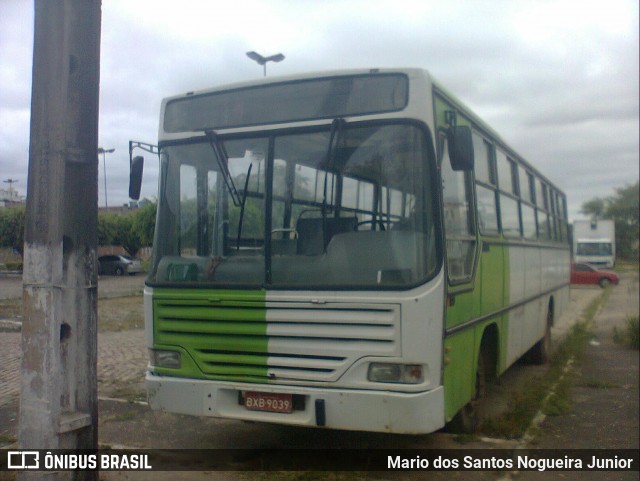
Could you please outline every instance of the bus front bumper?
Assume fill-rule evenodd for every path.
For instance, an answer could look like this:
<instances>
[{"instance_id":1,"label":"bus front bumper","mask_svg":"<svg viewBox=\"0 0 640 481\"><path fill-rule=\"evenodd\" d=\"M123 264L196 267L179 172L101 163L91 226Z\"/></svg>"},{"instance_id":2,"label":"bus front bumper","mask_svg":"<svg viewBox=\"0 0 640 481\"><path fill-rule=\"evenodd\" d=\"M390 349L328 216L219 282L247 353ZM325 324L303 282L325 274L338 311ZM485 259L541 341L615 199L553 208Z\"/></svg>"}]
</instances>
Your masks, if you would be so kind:
<instances>
[{"instance_id":1,"label":"bus front bumper","mask_svg":"<svg viewBox=\"0 0 640 481\"><path fill-rule=\"evenodd\" d=\"M401 393L389 391L345 389L322 389L307 387L241 383L188 379L158 375L148 371L145 379L151 409L183 414L302 426L363 431L420 434L436 431L444 426L444 394L442 386L429 391L413 393ZM241 391L255 391L296 395L304 397L304 407L288 413L281 413L249 410L239 402Z\"/></svg>"}]
</instances>

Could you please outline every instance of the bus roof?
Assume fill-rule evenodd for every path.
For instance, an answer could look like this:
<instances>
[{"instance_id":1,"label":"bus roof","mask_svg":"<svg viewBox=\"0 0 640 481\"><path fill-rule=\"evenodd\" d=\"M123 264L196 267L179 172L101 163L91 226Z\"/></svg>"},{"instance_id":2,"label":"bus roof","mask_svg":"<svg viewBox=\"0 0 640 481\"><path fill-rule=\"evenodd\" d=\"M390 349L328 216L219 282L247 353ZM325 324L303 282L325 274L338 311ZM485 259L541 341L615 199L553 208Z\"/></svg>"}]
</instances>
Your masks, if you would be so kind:
<instances>
[{"instance_id":1,"label":"bus roof","mask_svg":"<svg viewBox=\"0 0 640 481\"><path fill-rule=\"evenodd\" d=\"M428 86L432 86L435 91L446 100L453 104L470 120L474 123L477 128L491 138L511 157L519 161L562 195L564 195L562 191L543 174L523 157L503 139L501 135L432 76L428 70L415 67L406 68L383 68L353 69L322 71L315 71L284 76L264 77L252 80L219 85L215 87L179 94L164 98L162 102L162 115L166 104L175 100L218 92L238 90L272 84L284 84L303 80L342 77L343 76L357 76L373 74L405 74L411 79L419 78Z\"/></svg>"}]
</instances>

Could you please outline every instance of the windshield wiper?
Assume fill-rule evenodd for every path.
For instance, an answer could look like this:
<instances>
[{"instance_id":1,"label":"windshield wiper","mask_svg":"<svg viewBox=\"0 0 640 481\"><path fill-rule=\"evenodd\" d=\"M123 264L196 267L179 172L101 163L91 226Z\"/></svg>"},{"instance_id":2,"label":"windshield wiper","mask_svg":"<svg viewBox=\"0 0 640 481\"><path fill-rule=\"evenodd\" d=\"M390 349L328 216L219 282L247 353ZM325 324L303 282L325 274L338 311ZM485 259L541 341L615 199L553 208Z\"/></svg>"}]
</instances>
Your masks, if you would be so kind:
<instances>
[{"instance_id":1,"label":"windshield wiper","mask_svg":"<svg viewBox=\"0 0 640 481\"><path fill-rule=\"evenodd\" d=\"M327 191L328 175L330 171L333 173L335 155L340 133L346 122L341 118L335 118L332 122L331 126L329 143L328 148L326 166L323 190L323 195L321 212L322 218L323 242L323 252L326 252L326 248L328 243L327 214ZM331 182L335 184L335 177Z\"/></svg>"},{"instance_id":2,"label":"windshield wiper","mask_svg":"<svg viewBox=\"0 0 640 481\"><path fill-rule=\"evenodd\" d=\"M213 150L226 186L235 207L241 207L242 203L234 182L228 167L228 158L223 146L221 145L217 134L212 130L207 130L205 133L212 149Z\"/></svg>"}]
</instances>

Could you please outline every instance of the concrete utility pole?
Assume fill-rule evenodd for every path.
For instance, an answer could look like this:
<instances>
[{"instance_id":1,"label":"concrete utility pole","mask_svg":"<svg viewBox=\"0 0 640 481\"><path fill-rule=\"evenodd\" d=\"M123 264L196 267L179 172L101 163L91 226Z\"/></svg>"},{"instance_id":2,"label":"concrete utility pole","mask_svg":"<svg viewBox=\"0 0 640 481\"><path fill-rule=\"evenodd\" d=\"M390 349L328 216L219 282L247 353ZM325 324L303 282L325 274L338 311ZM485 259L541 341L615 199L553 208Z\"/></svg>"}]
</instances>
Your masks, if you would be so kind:
<instances>
[{"instance_id":1,"label":"concrete utility pole","mask_svg":"<svg viewBox=\"0 0 640 481\"><path fill-rule=\"evenodd\" d=\"M97 449L97 279L96 266L97 222L99 66L101 0L35 0L35 12L30 151L25 237L23 288L24 314L22 329L22 383L19 424L19 444L21 449ZM97 472L34 472L22 471L19 475L20 480L45 479L97 479Z\"/></svg>"}]
</instances>

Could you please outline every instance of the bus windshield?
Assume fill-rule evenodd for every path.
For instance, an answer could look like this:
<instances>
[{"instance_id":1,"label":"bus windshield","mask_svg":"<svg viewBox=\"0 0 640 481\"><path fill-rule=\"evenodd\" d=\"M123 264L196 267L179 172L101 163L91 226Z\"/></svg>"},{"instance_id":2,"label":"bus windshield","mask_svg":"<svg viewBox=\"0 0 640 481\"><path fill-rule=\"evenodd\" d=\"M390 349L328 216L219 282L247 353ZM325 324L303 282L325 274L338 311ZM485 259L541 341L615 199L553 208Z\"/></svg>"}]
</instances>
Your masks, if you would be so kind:
<instances>
[{"instance_id":1,"label":"bus windshield","mask_svg":"<svg viewBox=\"0 0 640 481\"><path fill-rule=\"evenodd\" d=\"M391 123L342 124L341 128L251 135L244 137L216 137L215 144L201 137L190 143L163 146L161 150L160 200L154 248L154 264L148 281L153 284L204 285L239 288L269 287L306 289L359 288L404 288L422 283L436 272L441 249L436 233L437 220L433 168L433 151L425 127L416 123L398 121Z\"/></svg>"},{"instance_id":2,"label":"bus windshield","mask_svg":"<svg viewBox=\"0 0 640 481\"><path fill-rule=\"evenodd\" d=\"M609 242L578 242L577 246L577 250L576 254L586 256L612 256L612 244Z\"/></svg>"}]
</instances>

